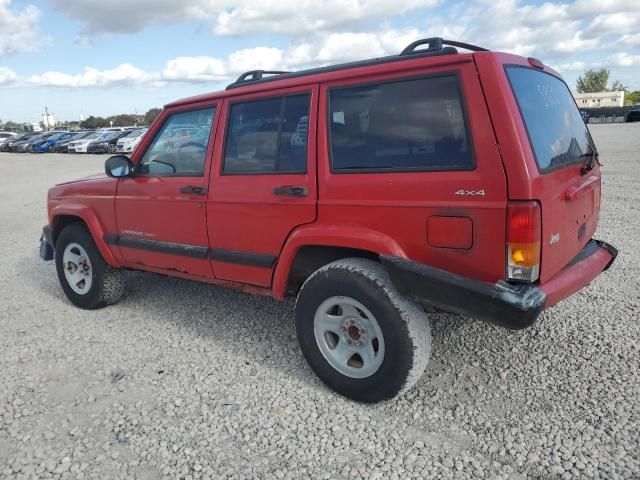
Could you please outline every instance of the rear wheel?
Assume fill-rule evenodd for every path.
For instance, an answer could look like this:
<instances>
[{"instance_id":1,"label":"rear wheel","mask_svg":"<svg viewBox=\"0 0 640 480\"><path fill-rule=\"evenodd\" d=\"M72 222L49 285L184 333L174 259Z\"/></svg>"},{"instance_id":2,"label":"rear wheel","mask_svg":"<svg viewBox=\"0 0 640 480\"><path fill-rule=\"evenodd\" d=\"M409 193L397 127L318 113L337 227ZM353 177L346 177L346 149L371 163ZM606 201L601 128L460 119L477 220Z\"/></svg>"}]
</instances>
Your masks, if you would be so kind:
<instances>
[{"instance_id":1,"label":"rear wheel","mask_svg":"<svg viewBox=\"0 0 640 480\"><path fill-rule=\"evenodd\" d=\"M124 291L124 274L121 270L110 267L104 260L98 250L88 230L83 224L78 222L65 227L56 241L55 252L56 269L60 283L66 295L72 303L81 308L88 309L97 309L119 301Z\"/></svg>"},{"instance_id":2,"label":"rear wheel","mask_svg":"<svg viewBox=\"0 0 640 480\"><path fill-rule=\"evenodd\" d=\"M419 379L427 365L431 347L430 327L426 314L418 305L400 296L391 283L382 266L370 260L360 259L344 259L329 264L316 271L302 286L296 304L296 331L302 351L311 368L330 388L347 397L361 402L376 402L392 398L411 388Z\"/></svg>"}]
</instances>

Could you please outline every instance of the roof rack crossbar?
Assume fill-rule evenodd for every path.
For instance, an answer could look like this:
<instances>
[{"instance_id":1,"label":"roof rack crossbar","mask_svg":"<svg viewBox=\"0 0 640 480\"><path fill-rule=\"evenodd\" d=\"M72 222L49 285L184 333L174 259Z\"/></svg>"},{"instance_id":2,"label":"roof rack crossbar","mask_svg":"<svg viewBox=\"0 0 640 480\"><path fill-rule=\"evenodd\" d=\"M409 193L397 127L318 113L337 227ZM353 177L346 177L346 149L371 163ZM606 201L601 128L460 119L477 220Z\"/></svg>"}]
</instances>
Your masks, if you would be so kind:
<instances>
[{"instance_id":1,"label":"roof rack crossbar","mask_svg":"<svg viewBox=\"0 0 640 480\"><path fill-rule=\"evenodd\" d=\"M264 70L251 70L240 75L236 81L232 85L241 83L246 82L252 82L260 80L266 75L279 75L289 73L291 72L286 71L280 71L272 70L274 71Z\"/></svg>"},{"instance_id":2,"label":"roof rack crossbar","mask_svg":"<svg viewBox=\"0 0 640 480\"><path fill-rule=\"evenodd\" d=\"M467 43L449 40L445 40L439 37L431 37L433 38L420 39L413 42L403 49L400 55L404 56L421 53L442 51L445 53L458 53L452 49L448 49L444 47L445 45L451 47L457 47L472 51L487 51L487 49ZM423 45L427 45L427 48L416 49Z\"/></svg>"}]
</instances>

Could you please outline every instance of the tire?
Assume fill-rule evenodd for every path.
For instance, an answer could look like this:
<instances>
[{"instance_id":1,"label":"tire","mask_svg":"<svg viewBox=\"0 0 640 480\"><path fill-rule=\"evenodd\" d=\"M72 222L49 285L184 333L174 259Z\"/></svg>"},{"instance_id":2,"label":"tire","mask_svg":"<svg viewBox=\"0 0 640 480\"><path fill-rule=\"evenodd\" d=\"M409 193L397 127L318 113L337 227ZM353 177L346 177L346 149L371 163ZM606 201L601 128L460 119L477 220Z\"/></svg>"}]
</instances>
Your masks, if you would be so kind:
<instances>
[{"instance_id":1,"label":"tire","mask_svg":"<svg viewBox=\"0 0 640 480\"><path fill-rule=\"evenodd\" d=\"M65 227L58 237L55 247L55 260L58 277L63 290L70 301L75 305L84 309L98 309L117 302L122 296L125 284L123 271L111 267L104 261L95 244L91 235L84 224L78 222Z\"/></svg>"},{"instance_id":2,"label":"tire","mask_svg":"<svg viewBox=\"0 0 640 480\"><path fill-rule=\"evenodd\" d=\"M428 316L418 305L400 295L379 263L367 259L351 258L336 261L320 268L305 281L298 295L295 310L296 332L302 352L311 368L324 383L339 394L359 402L372 403L387 400L404 393L418 381L427 366L431 349L431 336ZM353 350L356 356L348 357ZM334 331L339 324L339 334ZM358 355L361 350L365 352L363 356Z\"/></svg>"}]
</instances>

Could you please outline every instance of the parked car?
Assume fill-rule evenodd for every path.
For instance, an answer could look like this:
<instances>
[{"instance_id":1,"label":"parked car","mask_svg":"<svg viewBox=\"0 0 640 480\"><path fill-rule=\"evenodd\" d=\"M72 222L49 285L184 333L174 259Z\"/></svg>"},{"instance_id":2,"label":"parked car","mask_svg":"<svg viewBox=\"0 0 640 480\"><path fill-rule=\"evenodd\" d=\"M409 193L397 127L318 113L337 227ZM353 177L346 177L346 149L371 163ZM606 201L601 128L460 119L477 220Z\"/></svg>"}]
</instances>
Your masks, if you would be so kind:
<instances>
[{"instance_id":1,"label":"parked car","mask_svg":"<svg viewBox=\"0 0 640 480\"><path fill-rule=\"evenodd\" d=\"M88 145L87 149L87 153L114 153L116 150L116 145L119 139L129 134L131 132L128 130L121 130L119 131L108 131L108 135L102 138L95 140Z\"/></svg>"},{"instance_id":2,"label":"parked car","mask_svg":"<svg viewBox=\"0 0 640 480\"><path fill-rule=\"evenodd\" d=\"M137 146L141 141L143 139L147 129L138 129L132 131L127 135L118 139L116 146L116 152L121 153L132 153Z\"/></svg>"},{"instance_id":3,"label":"parked car","mask_svg":"<svg viewBox=\"0 0 640 480\"><path fill-rule=\"evenodd\" d=\"M582 117L584 122L587 123L589 122L589 119L590 117L588 112L584 110L580 110L580 113Z\"/></svg>"},{"instance_id":4,"label":"parked car","mask_svg":"<svg viewBox=\"0 0 640 480\"><path fill-rule=\"evenodd\" d=\"M30 138L25 142L21 143L15 151L22 152L31 152L34 146L58 133L56 132L40 132L39 134L34 136Z\"/></svg>"},{"instance_id":5,"label":"parked car","mask_svg":"<svg viewBox=\"0 0 640 480\"><path fill-rule=\"evenodd\" d=\"M238 288L282 299L295 296L295 326L302 352L315 373L338 393L359 401L374 402L392 398L416 384L428 362L431 345L429 311L436 309L463 314L515 330L528 327L549 307L583 288L614 262L617 250L594 238L601 202L601 170L595 145L568 88L559 74L536 59L489 51L469 44L433 38L413 42L399 55L292 73L249 71L221 92L177 101L166 106L132 156L114 155L105 162L105 175L53 186L48 193L48 224L42 232L41 257L54 260L62 289L71 302L84 309L100 308L117 301L124 290L124 269L142 270Z\"/></svg>"},{"instance_id":6,"label":"parked car","mask_svg":"<svg viewBox=\"0 0 640 480\"><path fill-rule=\"evenodd\" d=\"M0 131L0 141L1 141L8 138L12 138L16 136L17 134L14 132L8 132Z\"/></svg>"},{"instance_id":7,"label":"parked car","mask_svg":"<svg viewBox=\"0 0 640 480\"><path fill-rule=\"evenodd\" d=\"M14 140L20 135L14 132L0 132L0 151L7 151L7 144Z\"/></svg>"},{"instance_id":8,"label":"parked car","mask_svg":"<svg viewBox=\"0 0 640 480\"><path fill-rule=\"evenodd\" d=\"M633 108L628 111L625 120L627 122L633 122L640 121L640 108Z\"/></svg>"},{"instance_id":9,"label":"parked car","mask_svg":"<svg viewBox=\"0 0 640 480\"><path fill-rule=\"evenodd\" d=\"M83 131L75 132L75 135L65 140L56 143L53 148L53 151L57 153L68 153L68 147L69 143L83 139L95 132L95 130L85 130Z\"/></svg>"},{"instance_id":10,"label":"parked car","mask_svg":"<svg viewBox=\"0 0 640 480\"><path fill-rule=\"evenodd\" d=\"M13 138L7 145L7 151L16 152L22 149L24 144L28 142L33 138L41 134L41 132L26 132L16 138Z\"/></svg>"},{"instance_id":11,"label":"parked car","mask_svg":"<svg viewBox=\"0 0 640 480\"><path fill-rule=\"evenodd\" d=\"M111 130L98 130L85 137L78 140L74 140L67 145L68 153L87 153L88 145L93 142L98 140L101 141L112 134L114 132Z\"/></svg>"},{"instance_id":12,"label":"parked car","mask_svg":"<svg viewBox=\"0 0 640 480\"><path fill-rule=\"evenodd\" d=\"M65 131L58 131L56 132L49 132L41 136L36 140L31 143L30 151L37 153L48 152L49 140L58 138L62 135L69 133Z\"/></svg>"},{"instance_id":13,"label":"parked car","mask_svg":"<svg viewBox=\"0 0 640 480\"><path fill-rule=\"evenodd\" d=\"M32 148L34 152L42 153L55 151L57 145L70 139L77 135L77 132L61 132L57 134L50 137L44 141L40 142L37 146L35 144Z\"/></svg>"}]
</instances>

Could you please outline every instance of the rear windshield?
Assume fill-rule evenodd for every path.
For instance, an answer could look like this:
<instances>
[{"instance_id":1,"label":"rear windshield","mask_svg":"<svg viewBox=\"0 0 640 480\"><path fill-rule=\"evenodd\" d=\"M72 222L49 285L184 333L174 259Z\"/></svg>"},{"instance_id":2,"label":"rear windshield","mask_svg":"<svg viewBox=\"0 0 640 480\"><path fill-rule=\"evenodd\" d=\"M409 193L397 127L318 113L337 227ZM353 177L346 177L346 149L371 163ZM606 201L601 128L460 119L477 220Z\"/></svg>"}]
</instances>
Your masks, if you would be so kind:
<instances>
[{"instance_id":1,"label":"rear windshield","mask_svg":"<svg viewBox=\"0 0 640 480\"><path fill-rule=\"evenodd\" d=\"M507 73L530 139L539 169L543 174L584 160L584 155L594 151L588 130L569 90L565 83L553 75L528 68L512 66L506 68Z\"/></svg>"}]
</instances>

